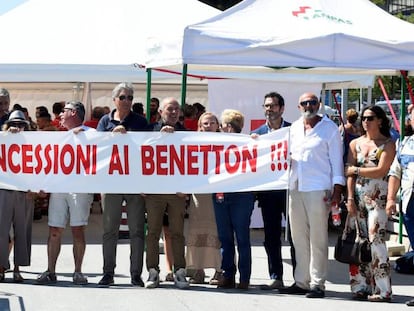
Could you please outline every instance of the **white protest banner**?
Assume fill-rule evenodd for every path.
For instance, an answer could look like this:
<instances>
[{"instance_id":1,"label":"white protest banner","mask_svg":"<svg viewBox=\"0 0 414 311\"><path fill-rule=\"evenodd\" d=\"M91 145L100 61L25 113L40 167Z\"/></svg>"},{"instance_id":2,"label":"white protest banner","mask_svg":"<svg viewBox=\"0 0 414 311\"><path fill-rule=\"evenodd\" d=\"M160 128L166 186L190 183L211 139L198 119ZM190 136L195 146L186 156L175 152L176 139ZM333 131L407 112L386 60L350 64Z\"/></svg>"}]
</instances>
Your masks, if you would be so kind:
<instances>
[{"instance_id":1,"label":"white protest banner","mask_svg":"<svg viewBox=\"0 0 414 311\"><path fill-rule=\"evenodd\" d=\"M14 134L6 132L1 133L0 154L0 188L25 191L97 193L198 193L231 192L288 189L289 155L289 129L285 128L254 139L248 135L220 133L182 132L169 133L151 132L130 132L126 134L88 131L76 135L72 132L25 132Z\"/></svg>"}]
</instances>

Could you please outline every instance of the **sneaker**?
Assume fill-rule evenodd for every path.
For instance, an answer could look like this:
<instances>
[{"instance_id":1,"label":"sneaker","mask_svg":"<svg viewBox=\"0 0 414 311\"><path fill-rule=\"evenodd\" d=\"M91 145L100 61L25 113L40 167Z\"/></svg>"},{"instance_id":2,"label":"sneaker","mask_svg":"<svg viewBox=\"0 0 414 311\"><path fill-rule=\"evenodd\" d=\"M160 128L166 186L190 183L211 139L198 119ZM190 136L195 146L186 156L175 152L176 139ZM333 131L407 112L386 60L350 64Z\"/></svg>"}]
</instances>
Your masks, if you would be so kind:
<instances>
[{"instance_id":1,"label":"sneaker","mask_svg":"<svg viewBox=\"0 0 414 311\"><path fill-rule=\"evenodd\" d=\"M159 278L159 273L156 269L152 268L150 268L149 271L149 275L148 279L145 283L145 288L155 288L159 286L160 279Z\"/></svg>"},{"instance_id":2,"label":"sneaker","mask_svg":"<svg viewBox=\"0 0 414 311\"><path fill-rule=\"evenodd\" d=\"M190 286L188 280L187 282L185 270L184 268L179 268L175 273L174 278L175 284L178 288L183 289L187 288Z\"/></svg>"},{"instance_id":3,"label":"sneaker","mask_svg":"<svg viewBox=\"0 0 414 311\"><path fill-rule=\"evenodd\" d=\"M44 272L38 276L34 283L40 285L54 284L57 282L57 278L55 273L48 271L46 271Z\"/></svg>"},{"instance_id":4,"label":"sneaker","mask_svg":"<svg viewBox=\"0 0 414 311\"><path fill-rule=\"evenodd\" d=\"M269 283L270 284L265 284L260 286L260 289L263 290L272 290L284 288L283 280L271 279Z\"/></svg>"},{"instance_id":5,"label":"sneaker","mask_svg":"<svg viewBox=\"0 0 414 311\"><path fill-rule=\"evenodd\" d=\"M74 272L73 277L73 283L76 285L84 285L88 284L88 280L87 279L83 274L82 272Z\"/></svg>"},{"instance_id":6,"label":"sneaker","mask_svg":"<svg viewBox=\"0 0 414 311\"><path fill-rule=\"evenodd\" d=\"M131 284L135 286L144 287L144 282L142 280L141 276L137 274L135 274L131 276Z\"/></svg>"},{"instance_id":7,"label":"sneaker","mask_svg":"<svg viewBox=\"0 0 414 311\"><path fill-rule=\"evenodd\" d=\"M316 287L312 287L308 293L306 295L307 298L324 298L325 296L325 291L320 288L319 286L314 286Z\"/></svg>"},{"instance_id":8,"label":"sneaker","mask_svg":"<svg viewBox=\"0 0 414 311\"><path fill-rule=\"evenodd\" d=\"M105 273L102 278L99 282L98 285L101 286L109 286L114 284L114 279L112 274L106 273Z\"/></svg>"}]
</instances>

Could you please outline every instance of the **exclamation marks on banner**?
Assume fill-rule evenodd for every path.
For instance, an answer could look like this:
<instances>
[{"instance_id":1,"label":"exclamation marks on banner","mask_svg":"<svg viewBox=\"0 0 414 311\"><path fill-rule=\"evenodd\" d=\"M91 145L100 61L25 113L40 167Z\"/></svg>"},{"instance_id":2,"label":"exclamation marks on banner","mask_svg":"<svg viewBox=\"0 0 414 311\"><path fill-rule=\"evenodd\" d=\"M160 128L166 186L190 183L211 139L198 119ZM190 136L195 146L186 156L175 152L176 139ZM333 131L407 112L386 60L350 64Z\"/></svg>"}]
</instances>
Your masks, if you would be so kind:
<instances>
[{"instance_id":1,"label":"exclamation marks on banner","mask_svg":"<svg viewBox=\"0 0 414 311\"><path fill-rule=\"evenodd\" d=\"M288 169L287 154L288 147L287 145L287 141L283 141L276 144L271 145L271 170L273 171L277 170L279 171Z\"/></svg>"}]
</instances>

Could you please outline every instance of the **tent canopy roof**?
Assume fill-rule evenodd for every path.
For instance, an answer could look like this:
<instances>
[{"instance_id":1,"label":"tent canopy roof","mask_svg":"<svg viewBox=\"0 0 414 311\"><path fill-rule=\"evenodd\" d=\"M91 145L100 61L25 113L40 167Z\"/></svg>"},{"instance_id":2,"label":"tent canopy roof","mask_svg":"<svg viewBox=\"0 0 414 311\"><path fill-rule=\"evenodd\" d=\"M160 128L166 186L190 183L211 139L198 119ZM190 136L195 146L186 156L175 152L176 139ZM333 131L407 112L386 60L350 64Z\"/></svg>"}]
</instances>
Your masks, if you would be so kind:
<instances>
[{"instance_id":1,"label":"tent canopy roof","mask_svg":"<svg viewBox=\"0 0 414 311\"><path fill-rule=\"evenodd\" d=\"M151 58L151 49L148 65L152 67L171 65L178 63L212 65L295 67L320 67L343 68L414 70L414 25L401 20L389 14L367 0L288 0L245 0L237 5L203 22L186 27L181 58Z\"/></svg>"},{"instance_id":2,"label":"tent canopy roof","mask_svg":"<svg viewBox=\"0 0 414 311\"><path fill-rule=\"evenodd\" d=\"M115 1L103 0L29 0L14 9L0 16L0 29L4 30L1 35L4 48L0 55L0 81L10 81L9 75L13 76L15 82L42 81L82 81L105 82L128 81L135 82L145 79L145 70L139 70L134 64L144 63L145 53L145 43L148 37L161 34L174 39L174 44L182 45L184 27L215 15L221 11L195 0L182 0L178 1L160 0L137 1L133 0L119 0ZM40 77L35 74L39 69Z\"/></svg>"}]
</instances>

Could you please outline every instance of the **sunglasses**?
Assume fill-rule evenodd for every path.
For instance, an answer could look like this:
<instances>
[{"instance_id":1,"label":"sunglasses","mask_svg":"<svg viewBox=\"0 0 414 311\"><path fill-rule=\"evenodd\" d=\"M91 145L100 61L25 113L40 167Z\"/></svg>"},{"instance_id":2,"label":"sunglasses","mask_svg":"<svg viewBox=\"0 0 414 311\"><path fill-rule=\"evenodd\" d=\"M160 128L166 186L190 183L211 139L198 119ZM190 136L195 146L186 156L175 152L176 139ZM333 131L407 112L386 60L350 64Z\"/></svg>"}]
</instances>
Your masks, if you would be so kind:
<instances>
[{"instance_id":1,"label":"sunglasses","mask_svg":"<svg viewBox=\"0 0 414 311\"><path fill-rule=\"evenodd\" d=\"M362 116L361 119L363 121L372 121L377 117L375 116Z\"/></svg>"},{"instance_id":2,"label":"sunglasses","mask_svg":"<svg viewBox=\"0 0 414 311\"><path fill-rule=\"evenodd\" d=\"M124 96L126 95L122 95L118 97L120 99L118 100L124 101L122 100L129 99L127 100L131 101L133 100L133 96L132 95Z\"/></svg>"},{"instance_id":3,"label":"sunglasses","mask_svg":"<svg viewBox=\"0 0 414 311\"><path fill-rule=\"evenodd\" d=\"M300 102L300 104L302 107L306 107L308 104L312 106L315 106L319 104L319 101L317 100L312 99L314 100L308 100Z\"/></svg>"},{"instance_id":4,"label":"sunglasses","mask_svg":"<svg viewBox=\"0 0 414 311\"><path fill-rule=\"evenodd\" d=\"M277 104L273 104L275 103L271 104L265 104L261 105L264 107L262 108L269 109L269 108L272 109L275 107L279 105Z\"/></svg>"}]
</instances>

